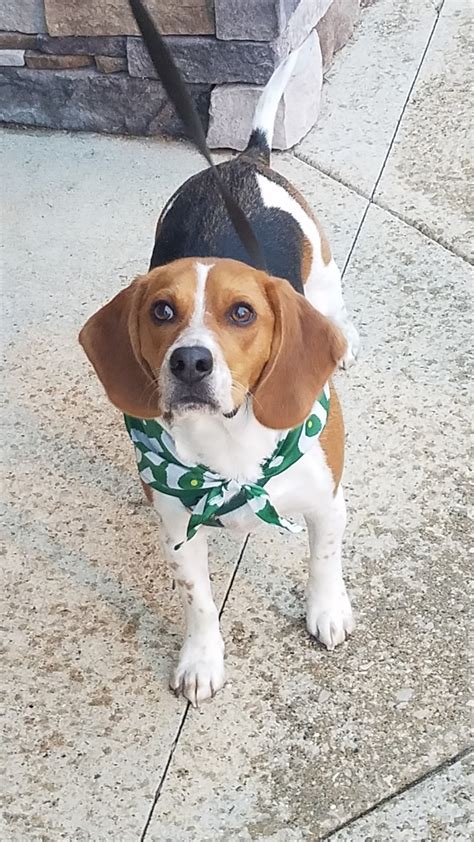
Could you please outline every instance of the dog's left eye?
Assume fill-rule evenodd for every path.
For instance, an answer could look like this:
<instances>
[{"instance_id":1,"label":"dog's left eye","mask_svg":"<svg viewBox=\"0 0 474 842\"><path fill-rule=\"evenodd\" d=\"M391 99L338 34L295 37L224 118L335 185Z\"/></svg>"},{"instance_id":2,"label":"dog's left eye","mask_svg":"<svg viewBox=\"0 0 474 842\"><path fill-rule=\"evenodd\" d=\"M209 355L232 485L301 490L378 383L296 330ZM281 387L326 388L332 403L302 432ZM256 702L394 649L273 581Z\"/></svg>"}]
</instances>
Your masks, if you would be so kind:
<instances>
[{"instance_id":1,"label":"dog's left eye","mask_svg":"<svg viewBox=\"0 0 474 842\"><path fill-rule=\"evenodd\" d=\"M228 314L228 317L233 323L244 326L253 322L256 317L256 313L251 306L242 302L233 305Z\"/></svg>"}]
</instances>

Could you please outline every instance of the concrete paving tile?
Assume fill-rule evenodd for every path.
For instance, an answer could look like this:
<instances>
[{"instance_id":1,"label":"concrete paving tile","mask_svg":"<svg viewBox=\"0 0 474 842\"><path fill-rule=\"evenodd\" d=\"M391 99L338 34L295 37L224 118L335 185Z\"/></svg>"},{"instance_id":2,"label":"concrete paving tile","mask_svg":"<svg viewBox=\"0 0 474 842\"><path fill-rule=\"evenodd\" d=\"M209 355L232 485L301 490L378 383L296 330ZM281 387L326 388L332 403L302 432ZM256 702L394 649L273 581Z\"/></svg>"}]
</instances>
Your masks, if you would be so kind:
<instances>
[{"instance_id":1,"label":"concrete paving tile","mask_svg":"<svg viewBox=\"0 0 474 842\"><path fill-rule=\"evenodd\" d=\"M474 259L474 216L472 212L472 187L474 176L472 161L472 92L474 80L471 58L472 50L472 4L466 0L445 0L435 32L398 132L375 196L378 203L397 212L430 236L470 259Z\"/></svg>"},{"instance_id":2,"label":"concrete paving tile","mask_svg":"<svg viewBox=\"0 0 474 842\"><path fill-rule=\"evenodd\" d=\"M367 195L371 194L381 169L410 88L415 76L436 17L436 10L431 0L378 0L363 11L353 37L335 59L326 76L321 110L317 125L295 149L297 155L322 170Z\"/></svg>"},{"instance_id":3,"label":"concrete paving tile","mask_svg":"<svg viewBox=\"0 0 474 842\"><path fill-rule=\"evenodd\" d=\"M341 271L343 267L355 237L368 201L348 188L291 154L287 153L273 154L272 160L274 169L289 180L306 198L322 226L329 241L332 253Z\"/></svg>"},{"instance_id":4,"label":"concrete paving tile","mask_svg":"<svg viewBox=\"0 0 474 842\"><path fill-rule=\"evenodd\" d=\"M202 158L183 143L136 139L114 138L98 135L36 132L2 131L2 179L5 235L3 239L2 267L6 276L17 267L20 258L43 292L35 300L35 316L47 330L50 320L67 319L76 326L98 305L148 267L157 219L164 202L185 179L203 167ZM9 288L9 307L21 308L23 300L23 285L17 284L15 289ZM16 331L11 318L4 318L2 330ZM26 228L25 207L29 214L30 228ZM29 207L34 199L34 215Z\"/></svg>"},{"instance_id":5,"label":"concrete paving tile","mask_svg":"<svg viewBox=\"0 0 474 842\"><path fill-rule=\"evenodd\" d=\"M464 451L469 425L467 382L470 371L465 358L470 277L467 264L382 210L370 208L346 276L346 297L364 337L362 358L348 376L337 376L347 423L347 469L344 477L350 518L345 545L346 574L359 625L350 641L331 654L309 641L304 628L305 537L260 532L248 545L224 612L223 629L227 647L228 685L211 705L191 714L183 731L149 830L146 841L254 839L280 842L318 839L462 750L469 739L466 640L467 619L466 558L469 532L466 513L468 470Z\"/></svg>"},{"instance_id":6,"label":"concrete paving tile","mask_svg":"<svg viewBox=\"0 0 474 842\"><path fill-rule=\"evenodd\" d=\"M156 521L143 502L132 453L120 415L108 404L77 343L77 332L86 315L146 265L156 214L185 171L195 171L197 158L180 145L129 144L90 136L32 135L4 132L3 186L8 234L5 238L2 343L5 359L3 385L6 402L2 415L3 495L5 502L2 530L4 542L2 604L3 688L7 694L4 721L2 792L4 801L2 840L138 840L185 707L167 689L167 679L181 642L181 611L160 551ZM216 596L221 601L242 542L222 535L212 554Z\"/></svg>"},{"instance_id":7,"label":"concrete paving tile","mask_svg":"<svg viewBox=\"0 0 474 842\"><path fill-rule=\"evenodd\" d=\"M381 842L426 842L426 840L473 840L474 828L472 805L472 794L474 786L472 755L460 760L453 765L428 778L373 812L330 837L335 842L369 842L375 839Z\"/></svg>"},{"instance_id":8,"label":"concrete paving tile","mask_svg":"<svg viewBox=\"0 0 474 842\"><path fill-rule=\"evenodd\" d=\"M180 610L157 545L156 527L139 512L120 506L96 504L84 481L81 503L72 504L58 478L59 500L44 486L56 514L45 513L46 527L25 516L10 515L9 525L17 538L2 536L8 557L3 572L5 588L2 598L2 687L7 687L2 748L3 839L14 842L25 839L138 840L185 706L167 691L167 679L181 642ZM220 598L239 547L230 543L227 548L221 543L215 553L215 590ZM87 482L94 483L95 471L91 466ZM35 482L30 479L31 493L39 493Z\"/></svg>"}]
</instances>

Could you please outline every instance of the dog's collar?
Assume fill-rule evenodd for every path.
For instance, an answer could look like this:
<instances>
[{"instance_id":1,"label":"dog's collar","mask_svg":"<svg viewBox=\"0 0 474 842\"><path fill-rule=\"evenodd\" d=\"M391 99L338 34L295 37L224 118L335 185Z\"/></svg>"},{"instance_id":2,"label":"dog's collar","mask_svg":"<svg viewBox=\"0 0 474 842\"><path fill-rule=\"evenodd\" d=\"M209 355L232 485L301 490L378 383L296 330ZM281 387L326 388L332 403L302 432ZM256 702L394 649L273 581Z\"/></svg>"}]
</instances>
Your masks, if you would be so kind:
<instances>
[{"instance_id":1,"label":"dog's collar","mask_svg":"<svg viewBox=\"0 0 474 842\"><path fill-rule=\"evenodd\" d=\"M264 486L273 477L283 472L300 459L320 436L326 424L329 410L329 387L327 383L305 422L282 436L271 456L261 465L261 477L254 483L240 483L235 480L228 480L204 466L186 464L178 457L174 441L167 431L155 420L144 420L125 415L125 423L135 449L139 474L144 483L161 493L178 498L191 513L185 538L175 549L194 536L201 526L222 526L219 518L246 505L263 521L291 532L299 532L301 527L280 516L272 504Z\"/></svg>"}]
</instances>

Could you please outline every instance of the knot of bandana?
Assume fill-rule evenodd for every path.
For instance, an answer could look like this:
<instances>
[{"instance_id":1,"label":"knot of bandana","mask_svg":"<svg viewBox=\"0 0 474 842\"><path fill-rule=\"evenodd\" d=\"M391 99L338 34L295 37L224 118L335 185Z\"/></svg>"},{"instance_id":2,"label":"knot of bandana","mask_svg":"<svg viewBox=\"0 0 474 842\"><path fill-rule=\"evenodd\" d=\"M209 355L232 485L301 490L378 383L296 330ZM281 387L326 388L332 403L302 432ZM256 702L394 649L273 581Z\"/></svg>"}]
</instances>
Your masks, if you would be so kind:
<instances>
[{"instance_id":1,"label":"knot of bandana","mask_svg":"<svg viewBox=\"0 0 474 842\"><path fill-rule=\"evenodd\" d=\"M152 488L164 494L177 497L190 512L185 539L175 549L194 536L201 526L222 526L221 517L246 505L263 521L291 532L301 532L301 527L277 513L264 486L273 477L283 472L301 458L319 437L326 424L329 408L329 387L327 383L305 422L282 436L271 456L261 465L261 477L254 483L240 483L233 479L228 480L202 465L188 465L178 458L173 438L156 420L144 420L125 415L125 424L135 448L138 469L141 479Z\"/></svg>"}]
</instances>

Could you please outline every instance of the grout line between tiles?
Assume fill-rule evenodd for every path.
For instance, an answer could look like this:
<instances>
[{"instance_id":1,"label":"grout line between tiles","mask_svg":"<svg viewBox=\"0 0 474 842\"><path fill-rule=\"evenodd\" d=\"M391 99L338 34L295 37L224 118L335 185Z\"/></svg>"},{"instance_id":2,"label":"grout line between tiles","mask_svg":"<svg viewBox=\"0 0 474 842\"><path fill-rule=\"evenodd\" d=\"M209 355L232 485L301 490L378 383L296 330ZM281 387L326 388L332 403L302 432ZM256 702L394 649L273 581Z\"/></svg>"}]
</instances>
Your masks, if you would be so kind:
<instances>
[{"instance_id":1,"label":"grout line between tiles","mask_svg":"<svg viewBox=\"0 0 474 842\"><path fill-rule=\"evenodd\" d=\"M440 15L444 5L444 0L437 11L437 12L429 35L418 66L411 84L404 104L398 119L378 176L370 196L370 201L372 202L385 168L388 159L390 155L400 127L401 123L410 100L428 51L439 21Z\"/></svg>"},{"instance_id":2,"label":"grout line between tiles","mask_svg":"<svg viewBox=\"0 0 474 842\"><path fill-rule=\"evenodd\" d=\"M444 0L442 1L438 9L424 49L403 105L385 155L377 178L369 196L359 188L314 165L305 155L299 155L294 151L294 156L305 163L368 201L363 213L341 273L343 278L347 269L371 204L389 213L443 248L452 254L470 263L469 258L457 252L445 243L441 242L402 215L378 202L374 198L396 139L401 123L410 100L439 21L440 15L444 5Z\"/></svg>"},{"instance_id":3,"label":"grout line between tiles","mask_svg":"<svg viewBox=\"0 0 474 842\"><path fill-rule=\"evenodd\" d=\"M376 201L368 201L363 213L341 273L342 278L344 278L345 273L367 215L370 207L378 208L419 234L431 243L441 248L454 257L465 262L471 267L474 261L467 255L453 249L449 244L438 239L430 233L407 219L401 214L385 206L381 203Z\"/></svg>"},{"instance_id":4,"label":"grout line between tiles","mask_svg":"<svg viewBox=\"0 0 474 842\"><path fill-rule=\"evenodd\" d=\"M334 829L320 837L320 842L330 839L340 831L350 827L360 820L373 813L382 807L414 788L418 785L434 777L441 772L449 768L459 761L469 756L472 751L472 747L468 747L434 767L424 774L411 781L396 791L385 797L367 809L352 817Z\"/></svg>"},{"instance_id":5,"label":"grout line between tiles","mask_svg":"<svg viewBox=\"0 0 474 842\"><path fill-rule=\"evenodd\" d=\"M469 256L458 251L446 242L438 238L426 228L426 230L418 224L408 219L401 213L392 209L379 200L371 200L369 203L394 217L406 225L419 233L431 242L434 243L452 255L472 265L473 261Z\"/></svg>"},{"instance_id":6,"label":"grout line between tiles","mask_svg":"<svg viewBox=\"0 0 474 842\"><path fill-rule=\"evenodd\" d=\"M350 183L321 167L317 166L304 156L292 151L293 157L302 162L307 166L348 190L352 193L366 200L370 206L370 204L374 205L418 232L423 236L436 244L454 256L466 261L470 266L473 262L469 256L453 248L448 242L441 239L428 229L410 219L400 212L392 208L379 199L376 199L370 196L355 185Z\"/></svg>"},{"instance_id":7,"label":"grout line between tiles","mask_svg":"<svg viewBox=\"0 0 474 842\"><path fill-rule=\"evenodd\" d=\"M345 260L343 268L341 274L341 279L344 279L344 277L359 237L361 230L365 222L369 208L371 204L370 200L368 200L364 210L351 245L349 251Z\"/></svg>"},{"instance_id":8,"label":"grout line between tiles","mask_svg":"<svg viewBox=\"0 0 474 842\"><path fill-rule=\"evenodd\" d=\"M304 154L293 153L295 157L346 187L350 189L358 195L373 202L375 193L384 171L388 159L394 144L399 128L417 81L424 62L440 17L444 4L444 0L437 11L424 49L403 105L381 166L381 168L374 185L369 195L360 188L329 172L328 171L314 165L308 157Z\"/></svg>"},{"instance_id":9,"label":"grout line between tiles","mask_svg":"<svg viewBox=\"0 0 474 842\"><path fill-rule=\"evenodd\" d=\"M347 269L371 204L375 204L374 199L375 194L381 179L387 162L390 155L408 104L417 81L439 20L440 14L444 4L444 0L438 10L429 35L418 66L415 73L406 98L402 108L386 153L379 173L372 190L367 204L356 232L356 234L345 262L342 272L342 279Z\"/></svg>"},{"instance_id":10,"label":"grout line between tiles","mask_svg":"<svg viewBox=\"0 0 474 842\"><path fill-rule=\"evenodd\" d=\"M144 842L149 827L154 814L155 809L161 794L173 757L186 722L191 705L188 702L182 715L175 737L173 741L151 805L149 813L140 836L140 842ZM249 535L247 535L240 550L238 557L225 592L219 612L219 619L220 619L227 603L232 588L241 562L249 541Z\"/></svg>"},{"instance_id":11,"label":"grout line between tiles","mask_svg":"<svg viewBox=\"0 0 474 842\"><path fill-rule=\"evenodd\" d=\"M350 183L341 177L322 167L313 163L309 157L303 153L292 150L290 150L290 154L301 162L341 185L362 198L369 200L370 196L359 187L357 185Z\"/></svg>"},{"instance_id":12,"label":"grout line between tiles","mask_svg":"<svg viewBox=\"0 0 474 842\"><path fill-rule=\"evenodd\" d=\"M452 255L472 265L473 261L469 256L455 249L446 241L438 237L426 227L426 228L410 219L403 214L378 199L371 198L365 193L355 186L349 183L312 163L294 152L292 156L301 161L314 170L334 182L341 185L352 193L366 200L368 204L365 209L364 216L364 220L370 204L380 209L408 226L419 233L424 237L439 246ZM355 237L357 237L360 231L361 226L359 224ZM347 266L347 259L342 274L343 276ZM351 245L351 254L353 249Z\"/></svg>"}]
</instances>

